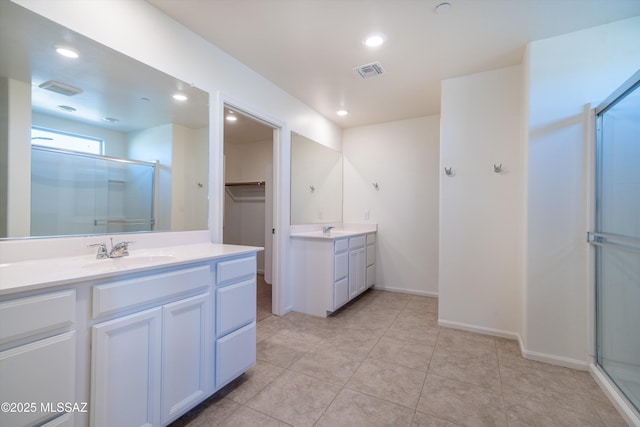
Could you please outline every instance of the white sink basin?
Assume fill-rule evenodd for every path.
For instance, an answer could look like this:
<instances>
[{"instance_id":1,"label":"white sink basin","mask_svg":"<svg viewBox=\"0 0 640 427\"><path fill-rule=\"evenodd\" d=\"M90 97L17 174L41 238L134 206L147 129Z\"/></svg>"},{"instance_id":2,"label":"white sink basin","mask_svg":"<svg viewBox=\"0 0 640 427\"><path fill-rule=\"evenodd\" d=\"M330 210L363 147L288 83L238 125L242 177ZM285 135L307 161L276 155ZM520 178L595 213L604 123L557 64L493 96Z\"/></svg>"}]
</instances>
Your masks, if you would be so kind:
<instances>
[{"instance_id":1,"label":"white sink basin","mask_svg":"<svg viewBox=\"0 0 640 427\"><path fill-rule=\"evenodd\" d=\"M83 266L87 268L102 268L100 267L125 268L149 265L173 261L176 257L169 255L137 255L133 256L127 256L118 258L98 259Z\"/></svg>"}]
</instances>

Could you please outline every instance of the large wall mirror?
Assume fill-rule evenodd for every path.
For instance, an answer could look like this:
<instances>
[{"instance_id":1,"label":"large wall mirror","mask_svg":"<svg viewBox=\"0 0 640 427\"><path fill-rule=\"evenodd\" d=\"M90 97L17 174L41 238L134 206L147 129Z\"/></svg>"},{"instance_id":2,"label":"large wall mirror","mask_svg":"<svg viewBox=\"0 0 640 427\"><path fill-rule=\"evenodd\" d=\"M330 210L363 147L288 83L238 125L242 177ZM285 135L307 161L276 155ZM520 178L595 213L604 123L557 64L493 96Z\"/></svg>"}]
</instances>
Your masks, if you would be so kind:
<instances>
[{"instance_id":1,"label":"large wall mirror","mask_svg":"<svg viewBox=\"0 0 640 427\"><path fill-rule=\"evenodd\" d=\"M341 153L317 142L292 132L291 141L291 225L342 222L342 184L343 174Z\"/></svg>"},{"instance_id":2,"label":"large wall mirror","mask_svg":"<svg viewBox=\"0 0 640 427\"><path fill-rule=\"evenodd\" d=\"M130 58L61 26L9 1L0 1L0 238L12 238L132 232L204 230L208 228L209 96L206 92Z\"/></svg>"}]
</instances>

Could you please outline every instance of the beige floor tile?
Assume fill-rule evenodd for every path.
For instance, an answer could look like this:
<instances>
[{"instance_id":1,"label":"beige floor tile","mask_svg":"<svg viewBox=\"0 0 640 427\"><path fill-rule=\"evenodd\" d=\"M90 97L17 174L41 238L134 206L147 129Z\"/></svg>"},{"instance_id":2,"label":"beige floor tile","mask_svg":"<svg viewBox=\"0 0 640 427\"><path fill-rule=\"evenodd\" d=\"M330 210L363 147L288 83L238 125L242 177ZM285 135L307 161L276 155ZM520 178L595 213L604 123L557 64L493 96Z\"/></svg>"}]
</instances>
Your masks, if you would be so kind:
<instances>
[{"instance_id":1,"label":"beige floor tile","mask_svg":"<svg viewBox=\"0 0 640 427\"><path fill-rule=\"evenodd\" d=\"M290 369L316 378L343 386L351 377L364 360L364 356L360 354L327 348L327 349L312 351L307 353L291 365Z\"/></svg>"},{"instance_id":2,"label":"beige floor tile","mask_svg":"<svg viewBox=\"0 0 640 427\"><path fill-rule=\"evenodd\" d=\"M501 392L492 390L429 374L426 381L416 410L467 426L507 426L506 414Z\"/></svg>"},{"instance_id":3,"label":"beige floor tile","mask_svg":"<svg viewBox=\"0 0 640 427\"><path fill-rule=\"evenodd\" d=\"M241 407L223 421L219 426L222 427L286 427L289 425L284 423L259 412L247 407Z\"/></svg>"},{"instance_id":4,"label":"beige floor tile","mask_svg":"<svg viewBox=\"0 0 640 427\"><path fill-rule=\"evenodd\" d=\"M261 361L257 361L257 364L217 393L234 401L242 404L254 396L267 385L284 371L284 368L280 367Z\"/></svg>"},{"instance_id":5,"label":"beige floor tile","mask_svg":"<svg viewBox=\"0 0 640 427\"><path fill-rule=\"evenodd\" d=\"M571 369L562 367L545 364L545 366L532 365L511 359L505 359L500 362L500 372L504 393L517 392L521 395L533 400L565 409L578 412L595 414L594 404L591 398L581 391L580 387Z\"/></svg>"},{"instance_id":6,"label":"beige floor tile","mask_svg":"<svg viewBox=\"0 0 640 427\"><path fill-rule=\"evenodd\" d=\"M331 348L342 351L354 353L364 356L366 356L377 343L380 337L377 333L367 330L346 328L336 329L334 334L326 338L320 345L323 348Z\"/></svg>"},{"instance_id":7,"label":"beige floor tile","mask_svg":"<svg viewBox=\"0 0 640 427\"><path fill-rule=\"evenodd\" d=\"M437 298L428 297L420 296L411 296L404 309L408 311L425 312L438 313L438 302Z\"/></svg>"},{"instance_id":8,"label":"beige floor tile","mask_svg":"<svg viewBox=\"0 0 640 427\"><path fill-rule=\"evenodd\" d=\"M256 350L256 358L261 361L285 368L288 367L309 350L313 348L313 345L303 341L294 340L289 337L280 336L279 332L257 343Z\"/></svg>"},{"instance_id":9,"label":"beige floor tile","mask_svg":"<svg viewBox=\"0 0 640 427\"><path fill-rule=\"evenodd\" d=\"M472 348L460 349L454 351L450 351L442 347L436 346L430 362L429 373L443 377L495 390L501 390L500 373L496 353L486 352L478 352Z\"/></svg>"},{"instance_id":10,"label":"beige floor tile","mask_svg":"<svg viewBox=\"0 0 640 427\"><path fill-rule=\"evenodd\" d=\"M411 426L414 427L455 427L460 425L435 417L431 415L416 411Z\"/></svg>"},{"instance_id":11,"label":"beige floor tile","mask_svg":"<svg viewBox=\"0 0 640 427\"><path fill-rule=\"evenodd\" d=\"M427 371L434 347L424 344L411 341L405 341L385 336L381 338L369 354L369 357L397 364L405 367Z\"/></svg>"},{"instance_id":12,"label":"beige floor tile","mask_svg":"<svg viewBox=\"0 0 640 427\"><path fill-rule=\"evenodd\" d=\"M410 408L415 409L420 395L425 377L425 372L408 368L380 360L367 358L360 366L345 387L352 390L362 392Z\"/></svg>"},{"instance_id":13,"label":"beige floor tile","mask_svg":"<svg viewBox=\"0 0 640 427\"><path fill-rule=\"evenodd\" d=\"M460 352L479 354L486 353L496 355L496 346L494 337L488 336L466 331L456 330L448 328L441 328L436 347L439 349L455 353Z\"/></svg>"},{"instance_id":14,"label":"beige floor tile","mask_svg":"<svg viewBox=\"0 0 640 427\"><path fill-rule=\"evenodd\" d=\"M316 426L319 427L397 427L410 426L414 410L395 404L361 393L347 389L343 389L319 420Z\"/></svg>"},{"instance_id":15,"label":"beige floor tile","mask_svg":"<svg viewBox=\"0 0 640 427\"><path fill-rule=\"evenodd\" d=\"M287 370L273 381L245 404L249 407L279 420L295 426L312 426L317 421L339 392L341 387L293 371Z\"/></svg>"},{"instance_id":16,"label":"beige floor tile","mask_svg":"<svg viewBox=\"0 0 640 427\"><path fill-rule=\"evenodd\" d=\"M395 323L383 334L388 337L399 339L399 340L412 341L434 347L437 342L439 331L439 327L421 326L409 327Z\"/></svg>"},{"instance_id":17,"label":"beige floor tile","mask_svg":"<svg viewBox=\"0 0 640 427\"><path fill-rule=\"evenodd\" d=\"M588 414L571 411L536 401L520 395L516 392L511 392L504 395L508 422L510 427L578 427L601 427L605 425L600 418L592 413Z\"/></svg>"}]
</instances>

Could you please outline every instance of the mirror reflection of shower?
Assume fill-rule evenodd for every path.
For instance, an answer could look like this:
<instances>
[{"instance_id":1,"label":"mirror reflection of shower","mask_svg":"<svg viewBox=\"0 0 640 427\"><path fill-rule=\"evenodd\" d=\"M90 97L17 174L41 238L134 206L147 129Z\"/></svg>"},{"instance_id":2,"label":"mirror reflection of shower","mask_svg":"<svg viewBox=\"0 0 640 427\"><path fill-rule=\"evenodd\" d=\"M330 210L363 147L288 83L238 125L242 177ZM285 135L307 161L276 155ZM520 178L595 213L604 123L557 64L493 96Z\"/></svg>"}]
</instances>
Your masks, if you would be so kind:
<instances>
[{"instance_id":1,"label":"mirror reflection of shower","mask_svg":"<svg viewBox=\"0 0 640 427\"><path fill-rule=\"evenodd\" d=\"M154 192L156 177L156 163L142 162L58 149L32 146L32 157L31 228L33 236L53 236L63 234L86 234L132 232L137 231L153 231L155 223L154 208Z\"/></svg>"}]
</instances>

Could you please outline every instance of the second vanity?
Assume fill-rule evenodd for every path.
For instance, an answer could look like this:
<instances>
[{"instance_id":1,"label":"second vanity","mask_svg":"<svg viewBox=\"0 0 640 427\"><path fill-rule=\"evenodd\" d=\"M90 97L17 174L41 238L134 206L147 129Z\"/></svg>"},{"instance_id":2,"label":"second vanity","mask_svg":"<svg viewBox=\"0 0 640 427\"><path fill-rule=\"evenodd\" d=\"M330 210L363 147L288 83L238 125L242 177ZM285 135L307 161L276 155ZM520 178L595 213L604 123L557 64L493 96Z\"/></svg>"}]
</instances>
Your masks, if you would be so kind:
<instances>
[{"instance_id":1,"label":"second vanity","mask_svg":"<svg viewBox=\"0 0 640 427\"><path fill-rule=\"evenodd\" d=\"M375 259L376 225L359 225L341 228L333 228L327 232L320 230L302 230L291 233L292 245L293 280L293 310L308 314L325 317L355 298L367 289L374 285L375 277Z\"/></svg>"},{"instance_id":2,"label":"second vanity","mask_svg":"<svg viewBox=\"0 0 640 427\"><path fill-rule=\"evenodd\" d=\"M0 413L0 426L42 425L64 426L166 425L243 373L256 363L256 252L262 248L201 243L147 251L132 252L130 257L100 260L85 256L0 264L0 400L16 406Z\"/></svg>"}]
</instances>

